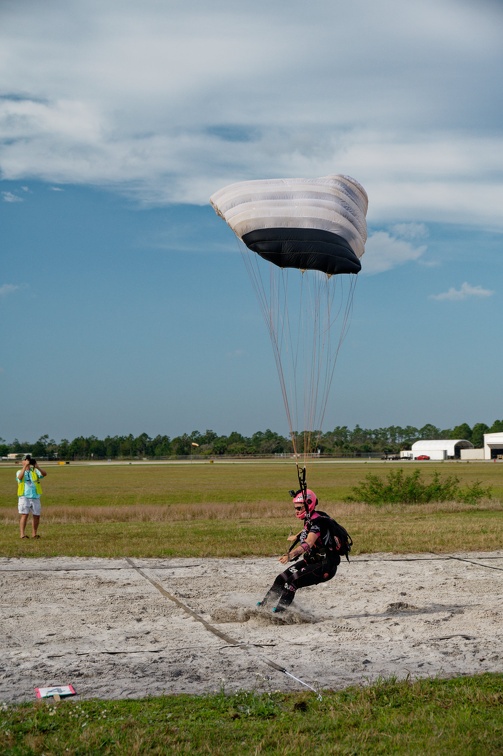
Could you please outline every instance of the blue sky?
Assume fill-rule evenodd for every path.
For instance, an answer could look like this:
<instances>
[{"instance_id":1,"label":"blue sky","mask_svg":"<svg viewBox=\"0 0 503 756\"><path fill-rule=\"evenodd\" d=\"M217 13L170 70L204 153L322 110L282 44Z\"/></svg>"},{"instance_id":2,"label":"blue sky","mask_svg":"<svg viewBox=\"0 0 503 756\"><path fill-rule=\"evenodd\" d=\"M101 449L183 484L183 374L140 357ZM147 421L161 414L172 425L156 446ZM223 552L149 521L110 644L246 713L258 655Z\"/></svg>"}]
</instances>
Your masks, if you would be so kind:
<instances>
[{"instance_id":1,"label":"blue sky","mask_svg":"<svg viewBox=\"0 0 503 756\"><path fill-rule=\"evenodd\" d=\"M495 1L431 0L339 0L230 2L73 0L3 1L0 7L0 222L0 436L6 440L125 434L173 435L210 428L223 435L235 430L247 435L266 428L289 433L270 342L234 236L208 204L209 195L229 182L270 177L313 177L342 172L356 177L369 193L368 240L356 289L351 327L340 354L324 427L434 424L443 428L501 419L503 240L502 5Z\"/></svg>"}]
</instances>

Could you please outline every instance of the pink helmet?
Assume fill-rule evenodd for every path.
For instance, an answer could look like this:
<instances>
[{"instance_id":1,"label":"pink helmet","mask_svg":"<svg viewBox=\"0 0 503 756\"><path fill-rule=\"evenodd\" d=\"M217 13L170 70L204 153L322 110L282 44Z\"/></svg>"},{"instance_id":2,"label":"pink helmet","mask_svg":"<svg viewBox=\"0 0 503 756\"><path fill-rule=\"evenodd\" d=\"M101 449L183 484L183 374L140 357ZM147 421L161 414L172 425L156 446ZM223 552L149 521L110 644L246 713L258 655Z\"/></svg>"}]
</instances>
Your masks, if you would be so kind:
<instances>
[{"instance_id":1,"label":"pink helmet","mask_svg":"<svg viewBox=\"0 0 503 756\"><path fill-rule=\"evenodd\" d=\"M304 519L306 515L306 511L304 503L304 495L301 490L293 499L293 503L297 508L300 504L303 508L296 511L296 517L300 519ZM306 498L307 506L309 513L313 512L318 502L316 494L312 490L308 489L306 491Z\"/></svg>"}]
</instances>

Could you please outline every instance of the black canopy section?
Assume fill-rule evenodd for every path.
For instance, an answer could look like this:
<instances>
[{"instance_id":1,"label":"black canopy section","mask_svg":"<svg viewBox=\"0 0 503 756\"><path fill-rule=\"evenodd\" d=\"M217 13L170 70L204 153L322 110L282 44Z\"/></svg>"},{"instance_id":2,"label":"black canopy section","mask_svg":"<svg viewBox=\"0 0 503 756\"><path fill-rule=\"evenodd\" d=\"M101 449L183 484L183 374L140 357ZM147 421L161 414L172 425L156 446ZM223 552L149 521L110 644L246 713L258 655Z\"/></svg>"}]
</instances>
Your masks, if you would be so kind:
<instances>
[{"instance_id":1,"label":"black canopy section","mask_svg":"<svg viewBox=\"0 0 503 756\"><path fill-rule=\"evenodd\" d=\"M296 268L304 270L317 270L330 275L341 274L358 273L361 269L361 263L349 244L343 237L328 231L309 228L266 228L252 231L244 235L242 239L246 246L267 260L281 268Z\"/></svg>"}]
</instances>

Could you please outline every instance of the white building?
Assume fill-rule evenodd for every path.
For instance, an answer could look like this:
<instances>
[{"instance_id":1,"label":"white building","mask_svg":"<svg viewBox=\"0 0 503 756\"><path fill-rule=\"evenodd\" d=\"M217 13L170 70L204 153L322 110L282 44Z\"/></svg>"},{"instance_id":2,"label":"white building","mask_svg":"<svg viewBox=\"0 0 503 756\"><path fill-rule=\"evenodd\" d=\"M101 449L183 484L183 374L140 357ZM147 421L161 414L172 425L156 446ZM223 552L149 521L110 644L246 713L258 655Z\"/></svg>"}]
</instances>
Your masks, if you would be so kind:
<instances>
[{"instance_id":1,"label":"white building","mask_svg":"<svg viewBox=\"0 0 503 756\"><path fill-rule=\"evenodd\" d=\"M470 449L461 449L461 461L480 460L485 460L484 453L484 448L474 448Z\"/></svg>"},{"instance_id":2,"label":"white building","mask_svg":"<svg viewBox=\"0 0 503 756\"><path fill-rule=\"evenodd\" d=\"M498 433L492 433L484 434L484 459L489 460L503 457L503 432Z\"/></svg>"},{"instance_id":3,"label":"white building","mask_svg":"<svg viewBox=\"0 0 503 756\"><path fill-rule=\"evenodd\" d=\"M444 439L440 440L424 440L418 441L412 444L411 451L400 452L402 457L407 457L411 459L417 459L420 457L428 457L432 460L437 460L459 459L461 456L461 449L474 449L473 445L470 441L457 439Z\"/></svg>"}]
</instances>

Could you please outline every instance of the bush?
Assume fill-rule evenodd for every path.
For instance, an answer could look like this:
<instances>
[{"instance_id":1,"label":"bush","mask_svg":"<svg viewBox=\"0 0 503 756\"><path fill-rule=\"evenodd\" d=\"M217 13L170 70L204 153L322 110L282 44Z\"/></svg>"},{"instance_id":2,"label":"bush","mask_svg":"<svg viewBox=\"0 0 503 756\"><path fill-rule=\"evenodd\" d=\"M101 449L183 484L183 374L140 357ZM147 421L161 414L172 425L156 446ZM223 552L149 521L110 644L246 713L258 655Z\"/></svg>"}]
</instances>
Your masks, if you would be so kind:
<instances>
[{"instance_id":1,"label":"bush","mask_svg":"<svg viewBox=\"0 0 503 756\"><path fill-rule=\"evenodd\" d=\"M450 501L456 501L471 504L476 504L483 498L491 498L491 489L483 487L478 481L463 489L459 486L459 479L455 476L449 476L442 480L439 473L435 472L430 482L423 482L420 470L416 470L407 475L403 469L390 471L385 479L371 473L367 474L365 482L353 487L351 495L346 498L346 502L363 502L369 504L391 504L395 503L410 504Z\"/></svg>"}]
</instances>

